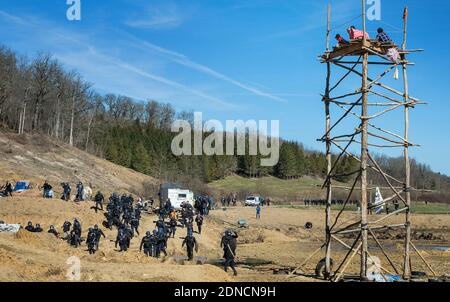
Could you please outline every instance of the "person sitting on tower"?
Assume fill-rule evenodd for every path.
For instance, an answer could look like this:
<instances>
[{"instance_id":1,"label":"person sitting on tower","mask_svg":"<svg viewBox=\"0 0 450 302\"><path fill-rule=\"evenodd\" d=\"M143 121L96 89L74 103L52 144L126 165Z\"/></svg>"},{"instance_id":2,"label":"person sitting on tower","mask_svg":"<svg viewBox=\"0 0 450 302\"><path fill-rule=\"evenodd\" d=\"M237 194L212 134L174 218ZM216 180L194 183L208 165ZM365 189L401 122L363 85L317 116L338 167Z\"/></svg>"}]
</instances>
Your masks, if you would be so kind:
<instances>
[{"instance_id":1,"label":"person sitting on tower","mask_svg":"<svg viewBox=\"0 0 450 302\"><path fill-rule=\"evenodd\" d=\"M393 43L392 39L386 34L382 28L378 28L377 33L378 33L376 38L378 42L389 44ZM386 54L390 60L394 61L392 62L397 62L400 56L398 51L396 47L392 47L387 50Z\"/></svg>"},{"instance_id":2,"label":"person sitting on tower","mask_svg":"<svg viewBox=\"0 0 450 302\"><path fill-rule=\"evenodd\" d=\"M355 26L352 26L348 28L347 31L351 40L358 40L358 39L362 40L364 36L367 39L369 39L369 37L368 33L361 30L356 29Z\"/></svg>"},{"instance_id":3,"label":"person sitting on tower","mask_svg":"<svg viewBox=\"0 0 450 302\"><path fill-rule=\"evenodd\" d=\"M339 34L338 33L335 37L338 42L338 45L335 47L340 47L351 44L346 40Z\"/></svg>"},{"instance_id":4,"label":"person sitting on tower","mask_svg":"<svg viewBox=\"0 0 450 302\"><path fill-rule=\"evenodd\" d=\"M391 43L392 41L392 39L386 34L382 28L378 28L377 30L377 34L378 33L376 38L379 42L386 43Z\"/></svg>"}]
</instances>

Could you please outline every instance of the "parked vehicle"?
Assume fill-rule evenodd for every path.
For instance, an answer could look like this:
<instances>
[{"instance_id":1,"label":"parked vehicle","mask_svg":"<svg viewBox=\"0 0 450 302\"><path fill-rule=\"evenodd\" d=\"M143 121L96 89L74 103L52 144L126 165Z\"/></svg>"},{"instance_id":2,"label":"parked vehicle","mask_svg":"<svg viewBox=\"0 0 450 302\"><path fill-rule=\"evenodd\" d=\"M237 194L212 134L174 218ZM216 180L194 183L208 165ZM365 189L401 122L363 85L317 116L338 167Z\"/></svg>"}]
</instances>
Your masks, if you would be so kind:
<instances>
[{"instance_id":1,"label":"parked vehicle","mask_svg":"<svg viewBox=\"0 0 450 302\"><path fill-rule=\"evenodd\" d=\"M170 199L171 205L177 210L181 209L181 203L186 202L194 206L194 193L188 189L184 189L180 186L176 184L164 184L160 186L160 200L164 202Z\"/></svg>"},{"instance_id":2,"label":"parked vehicle","mask_svg":"<svg viewBox=\"0 0 450 302\"><path fill-rule=\"evenodd\" d=\"M245 206L254 206L263 205L263 198L259 196L254 196L254 195L252 196L248 196L245 201Z\"/></svg>"}]
</instances>

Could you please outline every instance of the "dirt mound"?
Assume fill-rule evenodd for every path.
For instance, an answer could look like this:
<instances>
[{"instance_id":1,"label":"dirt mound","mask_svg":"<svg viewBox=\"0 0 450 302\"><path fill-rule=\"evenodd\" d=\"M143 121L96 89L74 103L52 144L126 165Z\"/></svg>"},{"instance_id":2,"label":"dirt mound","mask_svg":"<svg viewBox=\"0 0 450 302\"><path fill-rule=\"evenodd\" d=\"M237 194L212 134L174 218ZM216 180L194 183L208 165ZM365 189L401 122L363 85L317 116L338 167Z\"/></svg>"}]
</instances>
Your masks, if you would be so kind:
<instances>
[{"instance_id":1,"label":"dirt mound","mask_svg":"<svg viewBox=\"0 0 450 302\"><path fill-rule=\"evenodd\" d=\"M413 240L440 241L445 241L446 239L445 234L439 234L431 232L413 231L411 235ZM402 232L393 230L386 230L388 231L383 231L376 233L377 239L386 240L404 240L406 235ZM356 233L352 233L342 236L345 238L355 239L358 234Z\"/></svg>"},{"instance_id":2,"label":"dirt mound","mask_svg":"<svg viewBox=\"0 0 450 302\"><path fill-rule=\"evenodd\" d=\"M32 233L23 229L21 229L16 233L14 234L14 238L20 240L29 242L38 239L38 235L34 233Z\"/></svg>"},{"instance_id":3,"label":"dirt mound","mask_svg":"<svg viewBox=\"0 0 450 302\"><path fill-rule=\"evenodd\" d=\"M238 238L238 243L246 244L255 243L269 243L286 242L295 241L295 239L287 236L282 233L278 231L262 229L249 228L249 229L240 230L238 233L239 237Z\"/></svg>"},{"instance_id":4,"label":"dirt mound","mask_svg":"<svg viewBox=\"0 0 450 302\"><path fill-rule=\"evenodd\" d=\"M31 185L35 188L46 180L52 184L55 191L55 197L59 197L62 190L58 185L65 180L74 183L80 181L86 184L91 184L92 188L110 192L115 191L122 191L136 194L145 192L144 185L157 184L156 180L151 177L117 165L60 142L53 141L49 138L41 135L18 135L10 132L0 131L0 167L0 181L9 180L13 181L25 179L31 181Z\"/></svg>"}]
</instances>

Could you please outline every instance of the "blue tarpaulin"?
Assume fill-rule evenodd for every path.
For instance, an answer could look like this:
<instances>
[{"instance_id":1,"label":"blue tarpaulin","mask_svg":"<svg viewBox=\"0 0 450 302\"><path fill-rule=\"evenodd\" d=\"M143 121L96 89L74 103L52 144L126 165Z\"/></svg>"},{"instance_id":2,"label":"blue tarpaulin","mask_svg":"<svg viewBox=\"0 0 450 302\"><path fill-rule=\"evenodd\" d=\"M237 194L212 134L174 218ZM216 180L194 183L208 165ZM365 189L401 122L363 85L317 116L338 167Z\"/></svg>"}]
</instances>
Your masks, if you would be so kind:
<instances>
[{"instance_id":1,"label":"blue tarpaulin","mask_svg":"<svg viewBox=\"0 0 450 302\"><path fill-rule=\"evenodd\" d=\"M26 190L28 190L30 186L30 182L28 181L17 181L15 187L15 191L18 192Z\"/></svg>"}]
</instances>

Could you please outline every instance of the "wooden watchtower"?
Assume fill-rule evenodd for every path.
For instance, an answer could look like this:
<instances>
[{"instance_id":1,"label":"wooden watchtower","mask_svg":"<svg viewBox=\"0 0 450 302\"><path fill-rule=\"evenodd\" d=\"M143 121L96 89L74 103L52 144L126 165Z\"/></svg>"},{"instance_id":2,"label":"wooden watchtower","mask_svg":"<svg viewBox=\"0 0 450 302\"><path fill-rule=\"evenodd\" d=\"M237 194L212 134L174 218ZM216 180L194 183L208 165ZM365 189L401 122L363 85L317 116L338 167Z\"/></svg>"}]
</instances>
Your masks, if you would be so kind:
<instances>
[{"instance_id":1,"label":"wooden watchtower","mask_svg":"<svg viewBox=\"0 0 450 302\"><path fill-rule=\"evenodd\" d=\"M329 3L328 10L326 43L327 51L318 58L328 68L322 101L325 109L326 124L326 132L320 140L326 144L327 176L323 186L327 194L327 202L325 220L325 240L321 248L317 249L308 259L325 248L325 278L335 282L342 279L349 264L356 256L360 255L360 280L366 280L368 276L368 264L373 265L373 260L368 247L369 235L385 257L387 265L378 264L382 277L386 273L400 275L407 280L411 275L411 267L410 248L417 252L431 272L436 274L411 241L411 191L415 189L410 186L410 165L409 148L416 146L409 139L410 111L423 102L409 94L407 67L414 64L407 59L407 55L421 50L406 50L408 8L404 12L403 42L401 47L391 43L382 43L376 40L369 39L364 35L360 40L350 40L348 44L330 48L330 23L331 7ZM371 153L371 149L398 148L403 149L404 165L404 178L398 179L386 173ZM377 238L377 231L396 229L404 233L404 256L401 264L395 263ZM351 157L359 163L358 169L351 173L353 183L350 187L333 186L333 181L338 175L335 167L343 157ZM382 204L369 204L369 197L371 190L369 172L379 174L385 183L385 187L380 187L384 193L389 192ZM386 118L387 113L403 110L403 114L398 112L403 120L403 130L388 130L378 125L379 121ZM360 198L360 212L354 221L342 221L342 214L355 194ZM334 190L345 190L349 193L342 207L337 214L331 211ZM385 205L395 200L402 204L398 209L388 214L376 215L368 215L371 209ZM331 261L333 253L332 246L336 243L344 246L348 251L341 263L332 265ZM397 74L400 68L402 72L402 88L394 88L382 82L395 70ZM347 89L343 84L352 76L361 80L361 85L353 91L346 92L338 95L335 91ZM400 224L386 224L386 218L400 214L404 215L404 222ZM332 67L339 69L342 73L331 87ZM365 0L362 0L362 31L366 34ZM349 245L342 240L342 235L353 235L353 244ZM369 65L373 70L378 69L376 77L369 77ZM398 59L387 55L391 48L398 54ZM353 128L349 129L347 125L351 123L351 119L356 120ZM332 117L332 109L343 113Z\"/></svg>"}]
</instances>

